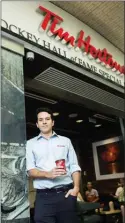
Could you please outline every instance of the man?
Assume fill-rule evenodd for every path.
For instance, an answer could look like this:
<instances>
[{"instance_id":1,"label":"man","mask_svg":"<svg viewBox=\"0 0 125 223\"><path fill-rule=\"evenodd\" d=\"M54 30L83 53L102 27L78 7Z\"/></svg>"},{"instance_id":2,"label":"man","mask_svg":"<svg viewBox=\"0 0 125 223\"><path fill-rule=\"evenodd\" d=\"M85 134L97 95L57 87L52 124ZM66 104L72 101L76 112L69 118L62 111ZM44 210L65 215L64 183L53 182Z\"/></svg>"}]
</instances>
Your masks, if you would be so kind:
<instances>
[{"instance_id":1,"label":"man","mask_svg":"<svg viewBox=\"0 0 125 223\"><path fill-rule=\"evenodd\" d=\"M86 200L89 202L93 202L93 203L98 201L99 199L99 195L97 190L95 188L94 190L91 182L88 182L87 185L87 189L89 189L85 192Z\"/></svg>"},{"instance_id":2,"label":"man","mask_svg":"<svg viewBox=\"0 0 125 223\"><path fill-rule=\"evenodd\" d=\"M111 201L109 202L111 207L110 210L112 207L112 209L116 208L114 209L121 209L121 211L123 222L125 222L125 188L124 184L125 186L124 182L125 180L121 178L118 183L118 188L116 190L115 195L111 194L112 197L116 199L113 201Z\"/></svg>"},{"instance_id":3,"label":"man","mask_svg":"<svg viewBox=\"0 0 125 223\"><path fill-rule=\"evenodd\" d=\"M120 199L119 198L123 190L124 184L124 180L121 178L118 183L118 188L116 190L114 198Z\"/></svg>"},{"instance_id":4,"label":"man","mask_svg":"<svg viewBox=\"0 0 125 223\"><path fill-rule=\"evenodd\" d=\"M53 115L52 111L47 108L39 108L37 111L37 122L36 124L40 131L40 133L37 137L33 138L27 142L26 153L27 167L28 175L34 179L34 186L37 190L35 206L35 216L34 218L36 223L77 223L77 216L75 208L76 206L77 196L79 192L80 178L80 172L81 170L78 164L77 158L74 150L70 140L66 137L61 136L56 134L52 129L54 125ZM65 167L60 166L56 167L56 161L61 159L65 160Z\"/></svg>"},{"instance_id":5,"label":"man","mask_svg":"<svg viewBox=\"0 0 125 223\"><path fill-rule=\"evenodd\" d=\"M124 180L122 179L120 179L118 183L118 186L116 190L115 195L111 193L110 195L114 198L113 201L113 203L111 200L110 204L112 205L110 206L114 208L114 205L116 209L120 207L119 203L122 199L123 201L122 196L123 192L124 188L123 190L124 186Z\"/></svg>"}]
</instances>

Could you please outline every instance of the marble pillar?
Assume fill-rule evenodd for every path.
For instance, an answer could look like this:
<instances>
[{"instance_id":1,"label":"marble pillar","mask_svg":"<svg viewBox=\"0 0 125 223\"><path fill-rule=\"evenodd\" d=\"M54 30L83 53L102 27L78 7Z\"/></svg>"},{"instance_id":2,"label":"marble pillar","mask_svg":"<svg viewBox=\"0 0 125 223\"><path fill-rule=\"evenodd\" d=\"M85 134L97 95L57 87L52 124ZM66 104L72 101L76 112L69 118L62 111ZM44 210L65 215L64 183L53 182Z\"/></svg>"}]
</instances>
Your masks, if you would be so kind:
<instances>
[{"instance_id":1,"label":"marble pillar","mask_svg":"<svg viewBox=\"0 0 125 223\"><path fill-rule=\"evenodd\" d=\"M2 197L1 204L1 223L28 223L30 222L29 218L30 214L29 213L28 190L26 172L25 148L26 142L25 112L24 88L23 65L23 56L16 52L14 52L9 49L2 48L1 53L1 67L2 75L1 80L2 84L1 93L1 134L1 167L2 171L1 178Z\"/></svg>"}]
</instances>

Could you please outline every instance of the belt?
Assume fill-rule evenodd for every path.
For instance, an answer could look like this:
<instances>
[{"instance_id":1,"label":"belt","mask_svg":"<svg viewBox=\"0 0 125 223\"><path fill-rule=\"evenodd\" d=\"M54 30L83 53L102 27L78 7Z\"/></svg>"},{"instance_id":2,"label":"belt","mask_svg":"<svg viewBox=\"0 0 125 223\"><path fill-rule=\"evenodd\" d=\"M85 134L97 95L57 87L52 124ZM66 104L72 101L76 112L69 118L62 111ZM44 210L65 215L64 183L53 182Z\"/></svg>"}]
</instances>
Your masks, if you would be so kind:
<instances>
[{"instance_id":1,"label":"belt","mask_svg":"<svg viewBox=\"0 0 125 223\"><path fill-rule=\"evenodd\" d=\"M65 185L61 187L56 188L52 188L48 189L50 188L44 189L37 189L37 193L41 193L42 192L46 193L53 192L59 193L60 192L64 192L68 191L68 190L73 188L73 184L67 184L69 185Z\"/></svg>"}]
</instances>

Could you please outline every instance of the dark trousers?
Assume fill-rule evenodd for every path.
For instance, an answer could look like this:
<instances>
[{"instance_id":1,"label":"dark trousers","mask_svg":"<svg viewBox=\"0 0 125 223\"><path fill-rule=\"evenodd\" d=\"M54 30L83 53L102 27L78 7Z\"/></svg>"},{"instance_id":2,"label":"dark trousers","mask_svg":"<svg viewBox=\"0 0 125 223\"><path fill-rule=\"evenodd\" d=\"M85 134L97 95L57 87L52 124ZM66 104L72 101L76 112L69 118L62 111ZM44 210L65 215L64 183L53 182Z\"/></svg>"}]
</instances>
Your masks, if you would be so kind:
<instances>
[{"instance_id":1,"label":"dark trousers","mask_svg":"<svg viewBox=\"0 0 125 223\"><path fill-rule=\"evenodd\" d=\"M41 191L42 192L37 192L36 196L35 209L35 215L34 217L35 223L78 223L78 220L76 210L76 206L77 198L73 196L70 195L68 198L65 198L65 196L66 192L50 192L46 193Z\"/></svg>"}]
</instances>

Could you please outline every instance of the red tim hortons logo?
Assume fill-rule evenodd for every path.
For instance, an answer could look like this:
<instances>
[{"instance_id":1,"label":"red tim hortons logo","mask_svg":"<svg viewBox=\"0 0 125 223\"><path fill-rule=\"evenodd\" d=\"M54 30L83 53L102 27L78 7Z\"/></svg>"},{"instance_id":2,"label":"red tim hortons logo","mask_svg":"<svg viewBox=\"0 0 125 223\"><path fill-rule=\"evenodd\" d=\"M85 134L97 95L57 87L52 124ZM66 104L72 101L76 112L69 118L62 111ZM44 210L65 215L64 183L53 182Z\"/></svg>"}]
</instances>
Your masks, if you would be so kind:
<instances>
[{"instance_id":1,"label":"red tim hortons logo","mask_svg":"<svg viewBox=\"0 0 125 223\"><path fill-rule=\"evenodd\" d=\"M40 26L43 31L47 31L49 32L49 36L55 36L56 39L61 40L63 44L67 44L70 48L74 48L76 50L82 50L82 51L84 55L88 55L104 64L115 72L116 71L120 74L125 74L125 66L121 65L113 59L113 57L108 51L106 48L102 49L98 49L94 46L91 43L91 36L89 36L85 37L85 34L83 30L80 30L78 37L73 37L75 36L70 35L69 31L65 31L60 25L60 28L56 28L63 22L63 18L62 18L56 14L51 11L47 9L42 6L39 6L40 11L45 15L43 20ZM48 27L49 22L51 22L50 26Z\"/></svg>"}]
</instances>

